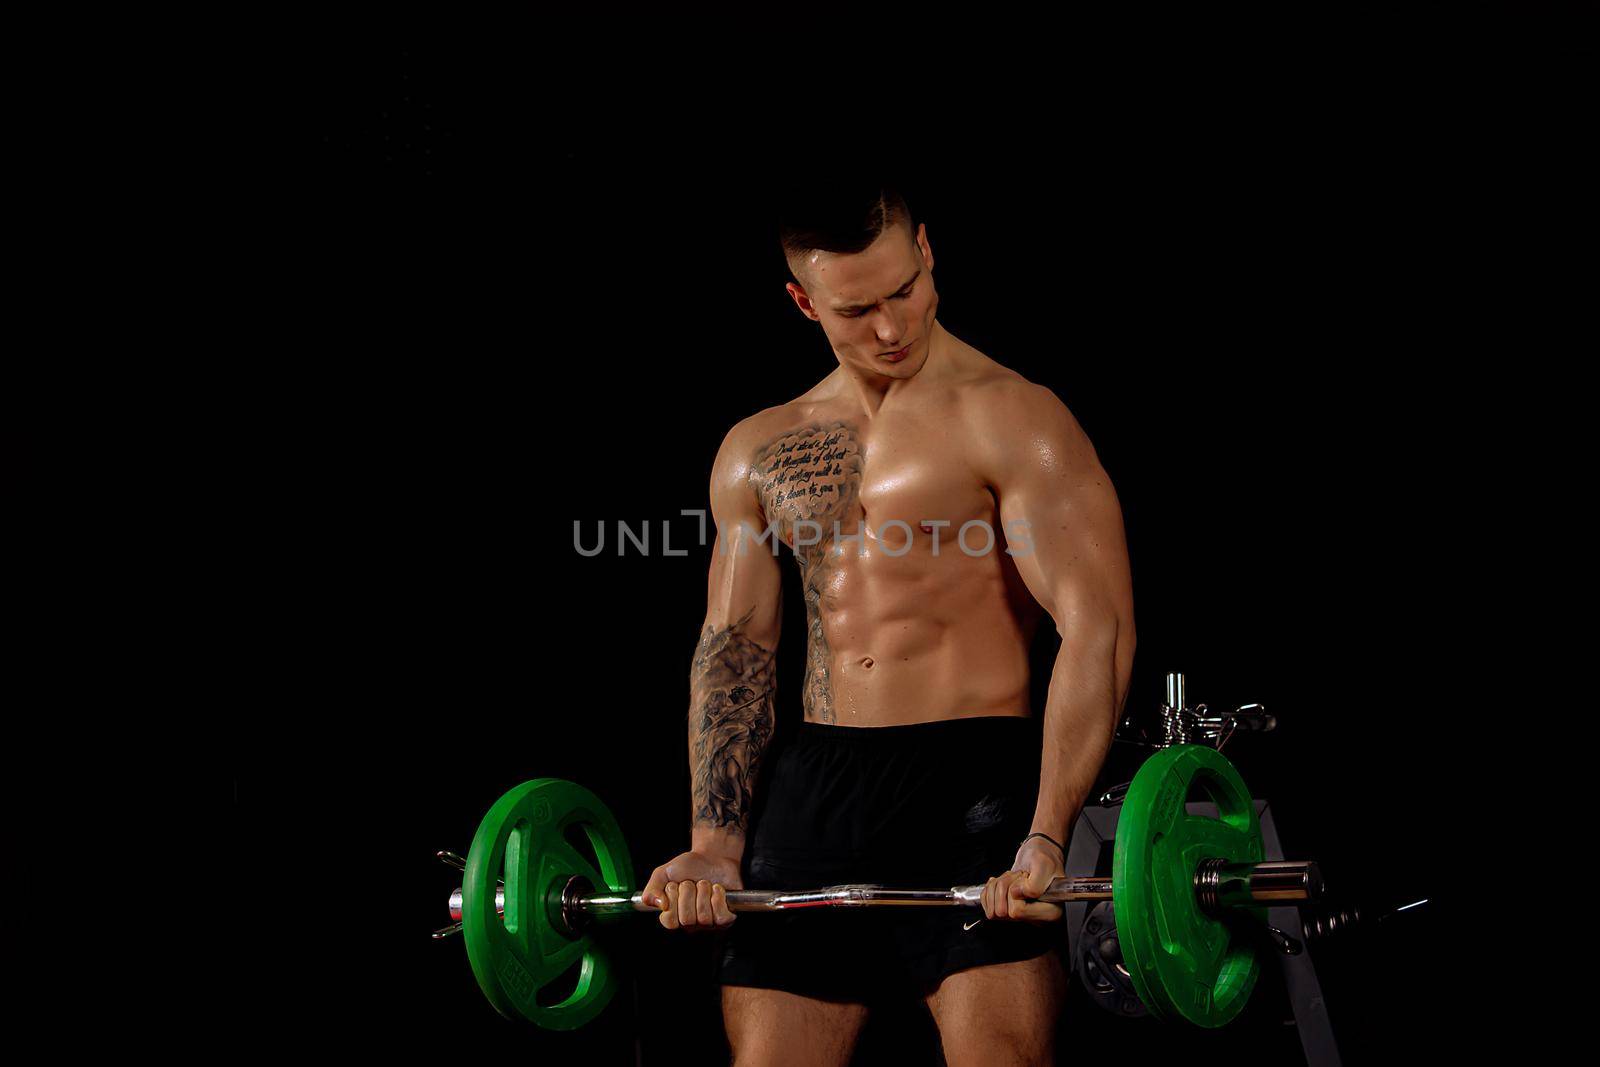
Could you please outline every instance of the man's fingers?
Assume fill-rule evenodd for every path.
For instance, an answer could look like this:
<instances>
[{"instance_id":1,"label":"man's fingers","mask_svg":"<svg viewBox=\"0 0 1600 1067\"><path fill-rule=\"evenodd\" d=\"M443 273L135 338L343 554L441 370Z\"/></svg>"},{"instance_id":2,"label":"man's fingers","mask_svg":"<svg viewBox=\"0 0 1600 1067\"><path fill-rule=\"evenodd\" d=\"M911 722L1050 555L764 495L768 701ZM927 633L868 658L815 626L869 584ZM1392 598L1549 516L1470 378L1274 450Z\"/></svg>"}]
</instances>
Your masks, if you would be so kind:
<instances>
[{"instance_id":1,"label":"man's fingers","mask_svg":"<svg viewBox=\"0 0 1600 1067\"><path fill-rule=\"evenodd\" d=\"M1065 912L1061 905L1045 902L1033 901L1031 902L1014 902L1011 906L1011 914L1013 918L1036 923L1052 922L1060 920Z\"/></svg>"},{"instance_id":2,"label":"man's fingers","mask_svg":"<svg viewBox=\"0 0 1600 1067\"><path fill-rule=\"evenodd\" d=\"M1064 915L1064 907L1059 904L1035 901L1025 906L1023 918L1035 922L1053 922L1060 921Z\"/></svg>"},{"instance_id":3,"label":"man's fingers","mask_svg":"<svg viewBox=\"0 0 1600 1067\"><path fill-rule=\"evenodd\" d=\"M733 921L735 917L727 903L725 887L720 884L715 884L712 891L712 908L716 925L724 926Z\"/></svg>"},{"instance_id":4,"label":"man's fingers","mask_svg":"<svg viewBox=\"0 0 1600 1067\"><path fill-rule=\"evenodd\" d=\"M1006 889L1005 875L994 877L990 897L993 918L1004 918L1005 914L1003 908Z\"/></svg>"},{"instance_id":5,"label":"man's fingers","mask_svg":"<svg viewBox=\"0 0 1600 1067\"><path fill-rule=\"evenodd\" d=\"M688 929L694 930L728 925L737 917L727 903L726 887L707 879L669 881L664 884L659 919L662 926L667 930Z\"/></svg>"},{"instance_id":6,"label":"man's fingers","mask_svg":"<svg viewBox=\"0 0 1600 1067\"><path fill-rule=\"evenodd\" d=\"M669 881L664 887L665 903L661 911L660 920L663 927L668 930L674 930L678 928L677 913L677 886Z\"/></svg>"},{"instance_id":7,"label":"man's fingers","mask_svg":"<svg viewBox=\"0 0 1600 1067\"><path fill-rule=\"evenodd\" d=\"M1052 922L1060 919L1065 911L1060 905L1031 899L1029 893L1031 876L1020 876L1009 885L1006 907L1007 913L1010 917L1032 922ZM1030 895L1034 897L1044 890L1040 889Z\"/></svg>"},{"instance_id":8,"label":"man's fingers","mask_svg":"<svg viewBox=\"0 0 1600 1067\"><path fill-rule=\"evenodd\" d=\"M659 909L663 902L661 895L664 889L665 871L663 867L657 867L651 874L642 891L642 901L648 906Z\"/></svg>"},{"instance_id":9,"label":"man's fingers","mask_svg":"<svg viewBox=\"0 0 1600 1067\"><path fill-rule=\"evenodd\" d=\"M1012 917L1013 910L1012 901L1012 887L1016 880L1017 874L1013 871L1009 871L998 877L995 895L995 905L996 917L1004 919Z\"/></svg>"},{"instance_id":10,"label":"man's fingers","mask_svg":"<svg viewBox=\"0 0 1600 1067\"><path fill-rule=\"evenodd\" d=\"M677 917L680 926L693 926L697 922L696 893L696 883L687 879L678 883L677 904Z\"/></svg>"},{"instance_id":11,"label":"man's fingers","mask_svg":"<svg viewBox=\"0 0 1600 1067\"><path fill-rule=\"evenodd\" d=\"M700 879L696 884L696 917L699 924L706 926L712 925L714 920L711 897L711 883L705 879Z\"/></svg>"},{"instance_id":12,"label":"man's fingers","mask_svg":"<svg viewBox=\"0 0 1600 1067\"><path fill-rule=\"evenodd\" d=\"M1054 878L1047 868L1035 870L1010 870L987 880L980 895L980 901L986 918L1046 922L1056 921L1062 917L1064 910L1060 905L1037 900Z\"/></svg>"}]
</instances>

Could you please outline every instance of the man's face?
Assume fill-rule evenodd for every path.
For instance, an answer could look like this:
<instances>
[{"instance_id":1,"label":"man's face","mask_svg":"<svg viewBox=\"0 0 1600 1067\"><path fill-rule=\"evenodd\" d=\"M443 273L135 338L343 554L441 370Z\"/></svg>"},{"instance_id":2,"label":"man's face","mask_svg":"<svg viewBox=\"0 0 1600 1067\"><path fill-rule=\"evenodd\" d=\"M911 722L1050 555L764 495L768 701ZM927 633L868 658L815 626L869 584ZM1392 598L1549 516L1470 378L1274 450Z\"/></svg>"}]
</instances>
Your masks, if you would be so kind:
<instances>
[{"instance_id":1,"label":"man's face","mask_svg":"<svg viewBox=\"0 0 1600 1067\"><path fill-rule=\"evenodd\" d=\"M932 277L933 258L924 225L918 225L915 241L903 221L888 227L870 246L857 254L810 253L794 266L805 287L792 282L786 287L803 313L820 323L841 364L882 377L908 380L925 364L938 300Z\"/></svg>"}]
</instances>

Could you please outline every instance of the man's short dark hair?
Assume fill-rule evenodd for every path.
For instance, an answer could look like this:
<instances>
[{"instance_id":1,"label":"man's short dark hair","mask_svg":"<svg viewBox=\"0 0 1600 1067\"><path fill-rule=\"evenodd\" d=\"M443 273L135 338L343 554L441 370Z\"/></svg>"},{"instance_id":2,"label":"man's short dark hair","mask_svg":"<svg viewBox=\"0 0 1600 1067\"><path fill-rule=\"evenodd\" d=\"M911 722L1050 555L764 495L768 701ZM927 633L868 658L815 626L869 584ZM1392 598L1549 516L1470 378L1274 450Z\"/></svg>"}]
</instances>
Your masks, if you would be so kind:
<instances>
[{"instance_id":1,"label":"man's short dark hair","mask_svg":"<svg viewBox=\"0 0 1600 1067\"><path fill-rule=\"evenodd\" d=\"M880 180L865 179L847 180L834 179L796 187L783 195L779 212L779 236L785 257L791 264L798 258L816 251L844 254L858 253L870 246L884 231L897 222L904 222L910 233L915 234L915 223L908 203L896 185Z\"/></svg>"}]
</instances>

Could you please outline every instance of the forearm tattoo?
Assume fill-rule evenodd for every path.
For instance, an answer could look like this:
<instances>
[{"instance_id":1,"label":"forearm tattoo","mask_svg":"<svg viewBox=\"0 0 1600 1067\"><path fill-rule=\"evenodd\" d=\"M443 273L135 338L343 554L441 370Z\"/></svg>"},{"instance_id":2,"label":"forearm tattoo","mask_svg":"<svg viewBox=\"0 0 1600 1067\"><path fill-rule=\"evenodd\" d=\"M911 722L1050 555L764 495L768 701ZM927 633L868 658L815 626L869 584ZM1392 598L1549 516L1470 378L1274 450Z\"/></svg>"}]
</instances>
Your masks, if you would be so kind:
<instances>
[{"instance_id":1,"label":"forearm tattoo","mask_svg":"<svg viewBox=\"0 0 1600 1067\"><path fill-rule=\"evenodd\" d=\"M808 621L806 678L802 695L806 720L832 724L836 720L830 674L831 654L823 624L824 590L837 561L834 549L836 535L859 535L861 531L859 496L863 456L853 426L837 421L794 430L760 449L752 466L765 516L780 538L794 549L801 576Z\"/></svg>"},{"instance_id":2,"label":"forearm tattoo","mask_svg":"<svg viewBox=\"0 0 1600 1067\"><path fill-rule=\"evenodd\" d=\"M693 661L691 683L691 717L693 764L692 800L695 824L746 830L756 772L763 751L773 732L776 655L746 636L745 628L754 610L723 630L708 626L697 647Z\"/></svg>"}]
</instances>

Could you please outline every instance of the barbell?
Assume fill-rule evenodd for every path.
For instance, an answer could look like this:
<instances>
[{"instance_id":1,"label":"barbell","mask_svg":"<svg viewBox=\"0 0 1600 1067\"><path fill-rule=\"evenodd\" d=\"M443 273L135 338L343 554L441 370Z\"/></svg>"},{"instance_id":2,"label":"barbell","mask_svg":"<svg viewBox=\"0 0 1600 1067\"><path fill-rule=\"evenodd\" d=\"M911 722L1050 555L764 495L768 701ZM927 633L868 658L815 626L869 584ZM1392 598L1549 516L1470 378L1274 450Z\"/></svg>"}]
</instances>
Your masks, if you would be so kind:
<instances>
[{"instance_id":1,"label":"barbell","mask_svg":"<svg viewBox=\"0 0 1600 1067\"><path fill-rule=\"evenodd\" d=\"M1314 861L1266 862L1255 805L1232 763L1211 747L1183 743L1156 752L1141 765L1121 805L1110 876L1064 876L1053 881L1040 899L1052 902L1113 901L1122 956L1135 990L1153 1016L1218 1028L1239 1015L1261 970L1257 947L1265 906L1313 899L1322 893L1322 878ZM619 979L600 928L624 914L657 913L634 887L632 864L619 827L604 804L589 790L567 780L544 778L523 783L503 795L482 819L464 862L464 884L450 896L450 914L459 924L437 932L435 938L461 931L478 985L499 1013L553 1029L574 1029L592 1020L609 1003ZM870 885L839 885L813 889L728 891L729 910L742 914L824 907L981 907L982 885L916 890ZM1216 817L1188 812L1188 802L1197 791L1216 805ZM595 859L593 863L567 839L574 832L587 840ZM564 995L562 977L577 968L576 981Z\"/></svg>"}]
</instances>

